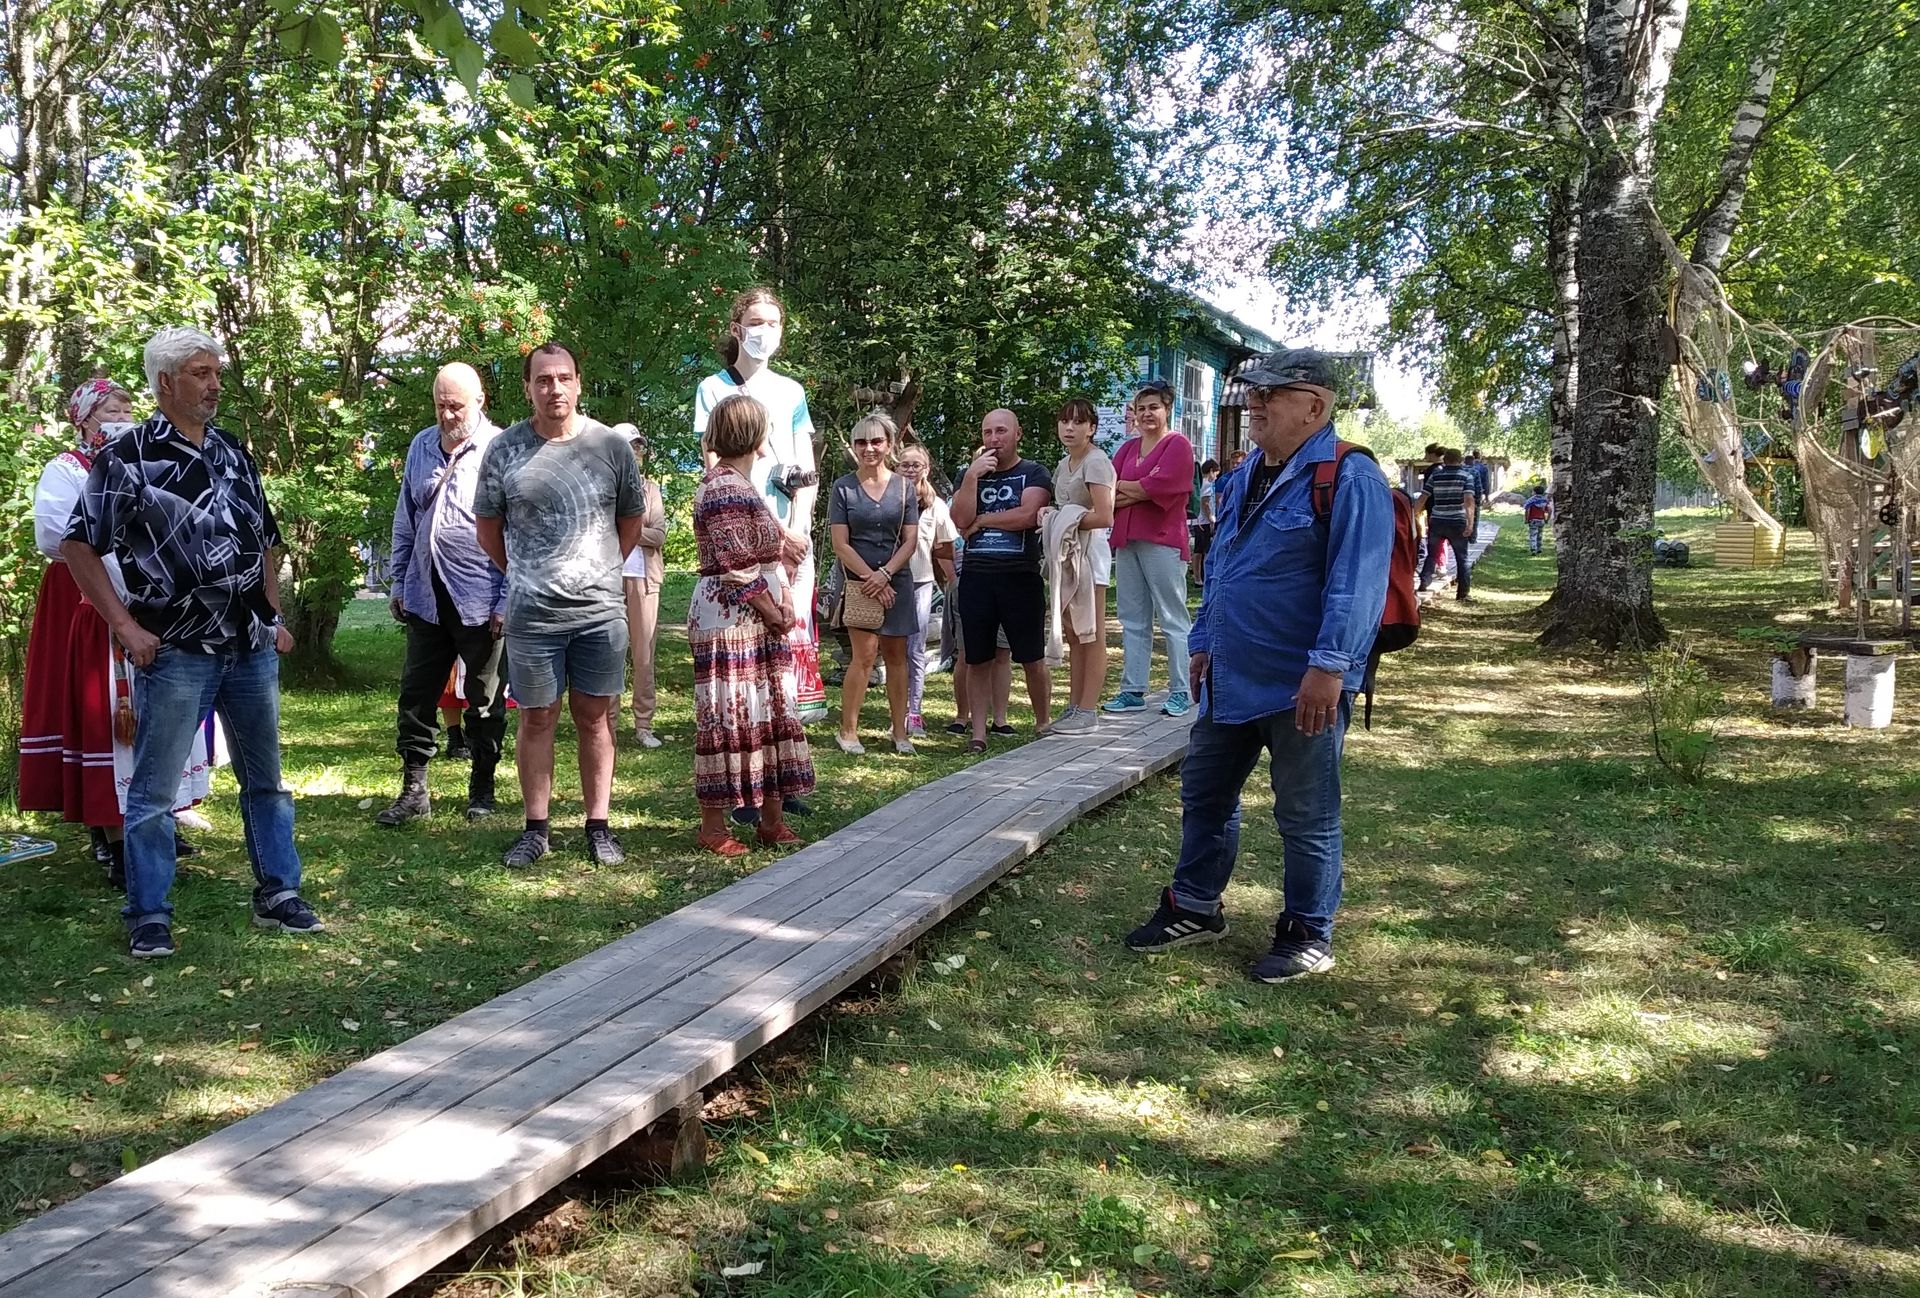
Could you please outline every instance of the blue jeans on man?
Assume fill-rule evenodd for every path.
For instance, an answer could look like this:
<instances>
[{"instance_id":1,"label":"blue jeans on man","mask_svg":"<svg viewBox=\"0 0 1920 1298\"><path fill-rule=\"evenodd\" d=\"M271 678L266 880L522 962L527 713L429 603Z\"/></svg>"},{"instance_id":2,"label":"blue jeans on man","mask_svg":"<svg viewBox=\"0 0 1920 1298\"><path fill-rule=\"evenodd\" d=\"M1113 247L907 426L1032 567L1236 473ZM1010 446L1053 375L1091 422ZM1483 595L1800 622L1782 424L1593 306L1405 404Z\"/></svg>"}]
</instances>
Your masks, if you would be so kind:
<instances>
[{"instance_id":1,"label":"blue jeans on man","mask_svg":"<svg viewBox=\"0 0 1920 1298\"><path fill-rule=\"evenodd\" d=\"M278 655L272 649L202 653L162 645L151 664L137 670L138 722L133 740L133 774L125 811L126 906L122 910L130 931L148 923L169 923L172 911L168 898L175 876L175 829L171 810L182 770L209 706L214 709L224 726L239 787L239 802L246 847L255 882L254 903L256 914L299 892L302 868L293 840L293 800L282 779L279 731Z\"/></svg>"},{"instance_id":2,"label":"blue jeans on man","mask_svg":"<svg viewBox=\"0 0 1920 1298\"><path fill-rule=\"evenodd\" d=\"M1264 751L1269 754L1275 821L1284 845L1282 918L1296 920L1316 942L1329 942L1342 888L1342 847L1340 763L1354 695L1342 693L1338 723L1309 738L1299 732L1292 709L1242 723L1225 725L1214 720L1209 707L1193 724L1182 770L1182 845L1171 888L1173 900L1183 910L1211 916L1218 913L1239 852L1242 787Z\"/></svg>"}]
</instances>

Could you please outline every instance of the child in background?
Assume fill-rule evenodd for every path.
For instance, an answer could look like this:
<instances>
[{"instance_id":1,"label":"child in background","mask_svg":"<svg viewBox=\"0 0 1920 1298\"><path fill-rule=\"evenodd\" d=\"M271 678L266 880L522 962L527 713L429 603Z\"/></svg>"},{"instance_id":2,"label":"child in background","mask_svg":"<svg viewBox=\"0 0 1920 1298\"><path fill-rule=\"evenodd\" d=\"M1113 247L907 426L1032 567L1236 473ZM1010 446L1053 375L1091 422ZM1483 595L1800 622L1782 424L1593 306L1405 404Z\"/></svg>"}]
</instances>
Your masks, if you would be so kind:
<instances>
[{"instance_id":1,"label":"child in background","mask_svg":"<svg viewBox=\"0 0 1920 1298\"><path fill-rule=\"evenodd\" d=\"M1527 524L1529 554L1538 555L1542 552L1542 538L1545 525L1552 519L1552 502L1544 493L1544 484L1536 484L1523 504L1524 516Z\"/></svg>"}]
</instances>

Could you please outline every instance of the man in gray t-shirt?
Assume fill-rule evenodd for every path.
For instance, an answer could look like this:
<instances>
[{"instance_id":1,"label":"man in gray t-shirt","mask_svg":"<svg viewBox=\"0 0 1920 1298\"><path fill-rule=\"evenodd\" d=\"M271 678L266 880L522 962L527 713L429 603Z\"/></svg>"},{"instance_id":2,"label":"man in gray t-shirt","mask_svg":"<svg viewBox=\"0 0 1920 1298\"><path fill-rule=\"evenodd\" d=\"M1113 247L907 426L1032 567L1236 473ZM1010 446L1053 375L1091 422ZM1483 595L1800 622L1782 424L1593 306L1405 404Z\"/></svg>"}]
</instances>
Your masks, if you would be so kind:
<instances>
[{"instance_id":1,"label":"man in gray t-shirt","mask_svg":"<svg viewBox=\"0 0 1920 1298\"><path fill-rule=\"evenodd\" d=\"M481 464L473 511L480 545L506 573L507 595L504 630L509 680L521 714L517 761L526 813L526 829L504 857L508 867L526 867L549 852L554 736L563 692L577 729L588 855L598 864L619 864L625 855L608 827L614 752L610 715L624 686L628 643L621 564L638 539L645 513L637 465L623 438L577 411L580 383L577 360L562 344L549 343L529 353L522 374L534 414L496 436Z\"/></svg>"}]
</instances>

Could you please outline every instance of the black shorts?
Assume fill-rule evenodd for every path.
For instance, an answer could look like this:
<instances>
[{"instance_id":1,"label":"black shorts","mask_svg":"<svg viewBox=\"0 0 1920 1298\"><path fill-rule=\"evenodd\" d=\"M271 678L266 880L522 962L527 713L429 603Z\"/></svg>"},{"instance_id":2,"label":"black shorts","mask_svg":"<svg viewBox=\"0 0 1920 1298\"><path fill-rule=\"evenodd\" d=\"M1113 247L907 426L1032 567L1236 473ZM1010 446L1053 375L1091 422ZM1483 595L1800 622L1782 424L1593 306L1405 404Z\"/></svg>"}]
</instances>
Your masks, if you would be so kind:
<instances>
[{"instance_id":1,"label":"black shorts","mask_svg":"<svg viewBox=\"0 0 1920 1298\"><path fill-rule=\"evenodd\" d=\"M1215 528L1213 523L1193 523L1191 527L1191 550L1196 557L1204 557L1210 549Z\"/></svg>"},{"instance_id":2,"label":"black shorts","mask_svg":"<svg viewBox=\"0 0 1920 1298\"><path fill-rule=\"evenodd\" d=\"M1042 577L1037 571L997 570L989 567L971 568L963 564L955 601L967 663L976 665L991 662L997 653L997 638L1003 630L1013 661L1024 664L1040 660L1045 656L1046 593Z\"/></svg>"}]
</instances>

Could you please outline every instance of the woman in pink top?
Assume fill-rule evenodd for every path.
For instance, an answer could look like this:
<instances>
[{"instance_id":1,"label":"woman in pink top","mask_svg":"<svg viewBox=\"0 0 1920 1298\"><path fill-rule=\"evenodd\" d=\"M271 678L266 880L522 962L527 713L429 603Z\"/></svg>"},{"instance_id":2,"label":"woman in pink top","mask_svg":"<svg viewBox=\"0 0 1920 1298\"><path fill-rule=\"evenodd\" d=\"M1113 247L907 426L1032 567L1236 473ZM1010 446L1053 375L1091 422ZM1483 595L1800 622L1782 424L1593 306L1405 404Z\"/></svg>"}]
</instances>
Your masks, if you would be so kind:
<instances>
[{"instance_id":1,"label":"woman in pink top","mask_svg":"<svg viewBox=\"0 0 1920 1298\"><path fill-rule=\"evenodd\" d=\"M1120 692L1103 706L1110 713L1145 711L1155 617L1166 640L1170 692L1162 709L1165 715L1182 716L1191 706L1186 679L1191 618L1185 598L1188 554L1187 505L1196 464L1190 441L1170 428L1173 398L1171 386L1157 379L1140 388L1131 405L1137 435L1123 443L1113 460L1117 473L1114 521L1110 537L1119 616L1123 634L1123 672Z\"/></svg>"}]
</instances>

